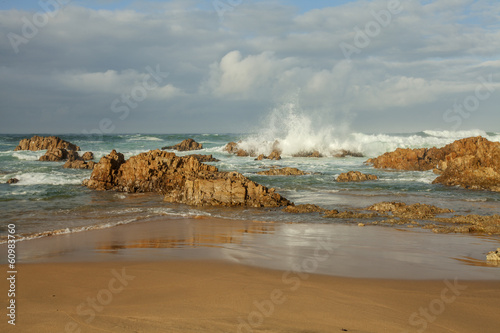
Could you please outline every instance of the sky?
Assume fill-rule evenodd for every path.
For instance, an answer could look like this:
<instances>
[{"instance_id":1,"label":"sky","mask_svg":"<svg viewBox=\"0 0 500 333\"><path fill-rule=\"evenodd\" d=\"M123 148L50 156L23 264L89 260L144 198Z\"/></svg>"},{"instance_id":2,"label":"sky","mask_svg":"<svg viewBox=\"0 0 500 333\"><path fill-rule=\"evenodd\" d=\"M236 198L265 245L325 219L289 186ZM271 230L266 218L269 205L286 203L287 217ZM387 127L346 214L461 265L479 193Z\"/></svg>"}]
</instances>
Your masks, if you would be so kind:
<instances>
[{"instance_id":1,"label":"sky","mask_svg":"<svg viewBox=\"0 0 500 333\"><path fill-rule=\"evenodd\" d=\"M170 1L60 0L21 1L0 0L0 133L92 133L101 134L124 133L248 133L265 126L270 114L286 107L307 116L318 130L326 126L354 132L376 133L432 130L455 131L474 129L500 132L500 2L492 0L451 0L419 1L410 0L336 1L174 0ZM287 113L281 113L286 124Z\"/></svg>"}]
</instances>

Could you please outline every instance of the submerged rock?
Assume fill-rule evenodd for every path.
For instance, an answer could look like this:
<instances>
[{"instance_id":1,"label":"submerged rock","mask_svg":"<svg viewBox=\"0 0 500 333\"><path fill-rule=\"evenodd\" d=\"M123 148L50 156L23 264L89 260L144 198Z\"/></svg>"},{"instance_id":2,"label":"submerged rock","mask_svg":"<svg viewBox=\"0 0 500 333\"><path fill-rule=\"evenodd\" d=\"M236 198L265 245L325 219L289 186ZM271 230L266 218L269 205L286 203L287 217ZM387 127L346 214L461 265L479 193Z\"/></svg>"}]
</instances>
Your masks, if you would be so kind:
<instances>
[{"instance_id":1,"label":"submerged rock","mask_svg":"<svg viewBox=\"0 0 500 333\"><path fill-rule=\"evenodd\" d=\"M184 140L180 143L173 146L171 146L163 147L162 149L176 150L179 151L186 151L199 150L203 149L203 145L197 142L193 139L189 138L189 139Z\"/></svg>"},{"instance_id":2,"label":"submerged rock","mask_svg":"<svg viewBox=\"0 0 500 333\"><path fill-rule=\"evenodd\" d=\"M16 151L23 150L30 150L32 151L56 149L64 149L68 150L79 151L80 147L62 139L58 137L54 136L44 137L38 136L34 136L29 139L22 139L14 150Z\"/></svg>"},{"instance_id":3,"label":"submerged rock","mask_svg":"<svg viewBox=\"0 0 500 333\"><path fill-rule=\"evenodd\" d=\"M114 150L108 155L103 157L96 166L89 180L85 180L83 184L91 188L101 190L113 190L133 193L138 192L156 192L164 195L164 201L183 203L191 205L234 206L269 207L287 206L292 203L280 196L273 188L269 189L250 180L238 172L221 172L214 166L201 163L194 157L179 157L174 154L159 150L151 151L134 156L125 161L123 155Z\"/></svg>"},{"instance_id":4,"label":"submerged rock","mask_svg":"<svg viewBox=\"0 0 500 333\"><path fill-rule=\"evenodd\" d=\"M400 202L381 202L373 205L365 209L380 212L391 212L395 216L407 218L431 218L439 214L451 213L455 211L450 209L440 208L435 206L424 204L417 203L410 205Z\"/></svg>"},{"instance_id":5,"label":"submerged rock","mask_svg":"<svg viewBox=\"0 0 500 333\"><path fill-rule=\"evenodd\" d=\"M280 168L279 168L274 167L270 169L265 171L258 172L256 173L260 175L277 176L291 176L306 175L310 174L295 168L288 167Z\"/></svg>"},{"instance_id":6,"label":"submerged rock","mask_svg":"<svg viewBox=\"0 0 500 333\"><path fill-rule=\"evenodd\" d=\"M346 173L342 173L337 177L336 181L339 182L357 182L373 180L378 180L378 178L376 175L364 174L358 171L350 171Z\"/></svg>"},{"instance_id":7,"label":"submerged rock","mask_svg":"<svg viewBox=\"0 0 500 333\"><path fill-rule=\"evenodd\" d=\"M353 157L364 157L364 155L362 153L348 150L342 149L343 150L333 152L332 155L334 157L342 158L350 156Z\"/></svg>"},{"instance_id":8,"label":"submerged rock","mask_svg":"<svg viewBox=\"0 0 500 333\"><path fill-rule=\"evenodd\" d=\"M5 183L10 184L14 184L19 182L19 179L15 178L11 178Z\"/></svg>"},{"instance_id":9,"label":"submerged rock","mask_svg":"<svg viewBox=\"0 0 500 333\"><path fill-rule=\"evenodd\" d=\"M293 213L297 214L306 213L320 212L324 212L327 210L323 208L316 205L310 204L302 204L300 205L291 205L284 208L283 211L289 213Z\"/></svg>"},{"instance_id":10,"label":"submerged rock","mask_svg":"<svg viewBox=\"0 0 500 333\"><path fill-rule=\"evenodd\" d=\"M316 150L313 151L304 151L291 155L294 157L305 157L316 158L320 158L324 156L318 151Z\"/></svg>"}]
</instances>

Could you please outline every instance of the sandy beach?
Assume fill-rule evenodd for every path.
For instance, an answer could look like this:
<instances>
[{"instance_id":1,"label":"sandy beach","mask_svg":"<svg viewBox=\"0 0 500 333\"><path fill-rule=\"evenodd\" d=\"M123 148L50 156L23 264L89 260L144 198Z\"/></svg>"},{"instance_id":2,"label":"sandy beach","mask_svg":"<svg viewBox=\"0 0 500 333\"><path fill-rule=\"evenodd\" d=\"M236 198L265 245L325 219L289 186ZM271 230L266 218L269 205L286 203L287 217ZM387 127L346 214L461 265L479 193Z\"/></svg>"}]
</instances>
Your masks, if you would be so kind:
<instances>
[{"instance_id":1,"label":"sandy beach","mask_svg":"<svg viewBox=\"0 0 500 333\"><path fill-rule=\"evenodd\" d=\"M455 250L466 244L468 253L474 256L472 244L493 244L495 240L468 236L402 231L393 228L332 225L307 225L199 218L186 218L133 223L112 228L42 238L18 243L19 259L16 287L17 314L15 327L2 320L0 330L10 332L335 332L497 332L500 324L497 312L500 302L500 282L498 267L490 267L471 257L467 260ZM437 257L441 237L448 237L447 246L452 249ZM1 290L8 290L7 280L3 280ZM420 251L410 245L418 240ZM379 247L379 252L375 254L371 247ZM459 258L448 258L454 252ZM349 246L355 238L358 242Z\"/></svg>"}]
</instances>

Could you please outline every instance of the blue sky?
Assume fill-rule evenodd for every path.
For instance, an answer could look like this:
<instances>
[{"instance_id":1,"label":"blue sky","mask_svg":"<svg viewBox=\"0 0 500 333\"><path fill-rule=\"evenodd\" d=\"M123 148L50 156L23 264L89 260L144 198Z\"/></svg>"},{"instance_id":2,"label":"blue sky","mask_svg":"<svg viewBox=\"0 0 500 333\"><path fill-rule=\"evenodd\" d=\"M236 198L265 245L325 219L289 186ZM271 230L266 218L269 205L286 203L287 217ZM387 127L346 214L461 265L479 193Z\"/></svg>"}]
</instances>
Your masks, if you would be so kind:
<instances>
[{"instance_id":1,"label":"blue sky","mask_svg":"<svg viewBox=\"0 0 500 333\"><path fill-rule=\"evenodd\" d=\"M113 120L117 132L249 132L262 125L275 107L293 101L318 127L327 124L352 131L377 132L408 132L426 130L455 130L480 129L500 132L500 58L500 2L484 0L462 0L402 1L400 6L390 9L387 0L359 1L243 1L230 11L216 13L210 1L195 0L149 1L75 1L49 16L43 13L38 1L0 1L0 124L0 132L82 132L94 130L109 120ZM159 81L151 81L152 69L168 74ZM32 30L36 18L38 27Z\"/></svg>"}]
</instances>

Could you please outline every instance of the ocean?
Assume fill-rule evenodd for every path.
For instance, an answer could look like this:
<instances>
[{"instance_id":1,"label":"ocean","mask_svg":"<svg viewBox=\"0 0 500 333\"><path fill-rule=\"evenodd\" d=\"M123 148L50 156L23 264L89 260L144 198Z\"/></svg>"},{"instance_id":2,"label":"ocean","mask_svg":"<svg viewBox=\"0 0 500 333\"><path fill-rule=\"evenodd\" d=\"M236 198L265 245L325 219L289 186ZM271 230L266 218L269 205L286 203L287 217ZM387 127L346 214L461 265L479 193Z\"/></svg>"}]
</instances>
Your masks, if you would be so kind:
<instances>
[{"instance_id":1,"label":"ocean","mask_svg":"<svg viewBox=\"0 0 500 333\"><path fill-rule=\"evenodd\" d=\"M336 136L332 132L304 130L304 125L250 134L126 134L106 135L101 137L76 134L58 135L63 139L79 145L83 151L93 151L96 162L113 149L124 154L126 158L147 151L178 143L187 138L192 138L203 144L203 150L191 152L175 152L179 155L193 154L211 154L221 162L210 162L222 171L237 171L260 184L275 188L277 192L297 204L316 204L325 208L343 210L366 207L374 203L384 201L400 201L410 204L418 202L456 210L456 214L475 214L490 215L500 212L500 194L486 191L472 191L459 188L431 184L436 175L432 171L420 172L378 170L364 164L367 159L400 148L441 147L458 139L480 135L492 141L500 141L500 133L477 130L452 132L446 131L424 131L416 133L352 133ZM14 223L20 240L60 233L72 233L92 229L106 228L133 222L144 222L164 216L166 221L196 216L209 216L227 219L235 219L305 223L347 223L341 219L326 219L317 214L289 214L276 209L197 207L163 202L162 197L155 194L134 194L94 191L80 185L83 180L90 177L91 170L62 169L63 163L37 161L46 151L13 151L20 140L33 135L0 135L0 201L2 209L1 241L5 242L7 224ZM253 149L260 153L269 153L275 140L279 140L283 150L282 161L255 161L253 157L237 157L226 152L222 149L229 141L241 141L240 146L247 149ZM362 153L365 157L346 157L300 158L291 156L297 152L315 149L326 155L341 149L346 149ZM380 180L360 183L338 183L334 180L341 173L353 170L377 175ZM255 173L271 166L294 167L312 174L303 176L262 176ZM20 179L17 184L5 184L10 177Z\"/></svg>"}]
</instances>

